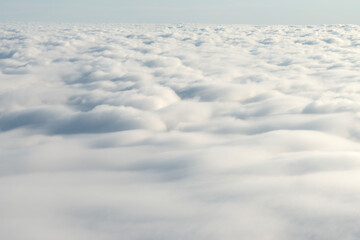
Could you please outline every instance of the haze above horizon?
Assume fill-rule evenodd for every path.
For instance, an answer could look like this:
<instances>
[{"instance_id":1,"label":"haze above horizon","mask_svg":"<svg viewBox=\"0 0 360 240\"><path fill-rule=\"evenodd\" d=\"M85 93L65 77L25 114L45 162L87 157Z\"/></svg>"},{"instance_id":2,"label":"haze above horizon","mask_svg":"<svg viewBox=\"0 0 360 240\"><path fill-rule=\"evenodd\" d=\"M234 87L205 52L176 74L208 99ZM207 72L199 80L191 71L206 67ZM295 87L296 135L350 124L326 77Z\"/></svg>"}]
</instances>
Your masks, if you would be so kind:
<instances>
[{"instance_id":1,"label":"haze above horizon","mask_svg":"<svg viewBox=\"0 0 360 240\"><path fill-rule=\"evenodd\" d=\"M197 0L193 1L187 0L155 0L151 1L141 0L79 0L75 1L65 0L61 1L47 0L0 0L0 21L41 22L78 22L101 23L187 23L217 23L222 24L226 23L241 24L337 24L360 24L360 18L358 15L358 9L360 9L360 2L353 0L311 0L294 1L276 0L237 0Z\"/></svg>"}]
</instances>

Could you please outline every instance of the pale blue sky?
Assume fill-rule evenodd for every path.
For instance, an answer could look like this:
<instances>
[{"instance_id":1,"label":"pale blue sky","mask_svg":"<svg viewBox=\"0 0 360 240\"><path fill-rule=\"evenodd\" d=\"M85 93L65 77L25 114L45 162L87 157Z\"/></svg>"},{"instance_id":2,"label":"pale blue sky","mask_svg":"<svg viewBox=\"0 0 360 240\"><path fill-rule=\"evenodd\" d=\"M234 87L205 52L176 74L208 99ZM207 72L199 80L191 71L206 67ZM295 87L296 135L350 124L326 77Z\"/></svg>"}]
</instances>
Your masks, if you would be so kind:
<instances>
[{"instance_id":1,"label":"pale blue sky","mask_svg":"<svg viewBox=\"0 0 360 240\"><path fill-rule=\"evenodd\" d=\"M335 23L351 23L360 24L360 0L354 0L238 0L127 0L0 0L0 21L30 21L53 22L108 22L121 23L125 22L134 23L184 23L188 22L201 23L232 23L255 24L312 24Z\"/></svg>"}]
</instances>

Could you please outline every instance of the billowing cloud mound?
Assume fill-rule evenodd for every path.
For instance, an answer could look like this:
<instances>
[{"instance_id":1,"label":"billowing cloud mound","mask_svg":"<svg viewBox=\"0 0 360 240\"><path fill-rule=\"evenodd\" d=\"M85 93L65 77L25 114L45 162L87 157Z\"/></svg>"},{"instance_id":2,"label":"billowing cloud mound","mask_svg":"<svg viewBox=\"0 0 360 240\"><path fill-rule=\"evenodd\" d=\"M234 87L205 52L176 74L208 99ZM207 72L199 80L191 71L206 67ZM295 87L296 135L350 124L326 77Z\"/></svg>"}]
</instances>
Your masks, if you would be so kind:
<instances>
[{"instance_id":1,"label":"billowing cloud mound","mask_svg":"<svg viewBox=\"0 0 360 240\"><path fill-rule=\"evenodd\" d=\"M359 239L360 157L360 83L360 27L353 25L314 26L166 25L20 25L2 24L0 31L0 238L8 240L77 239L81 240L156 239L210 239L304 240Z\"/></svg>"}]
</instances>

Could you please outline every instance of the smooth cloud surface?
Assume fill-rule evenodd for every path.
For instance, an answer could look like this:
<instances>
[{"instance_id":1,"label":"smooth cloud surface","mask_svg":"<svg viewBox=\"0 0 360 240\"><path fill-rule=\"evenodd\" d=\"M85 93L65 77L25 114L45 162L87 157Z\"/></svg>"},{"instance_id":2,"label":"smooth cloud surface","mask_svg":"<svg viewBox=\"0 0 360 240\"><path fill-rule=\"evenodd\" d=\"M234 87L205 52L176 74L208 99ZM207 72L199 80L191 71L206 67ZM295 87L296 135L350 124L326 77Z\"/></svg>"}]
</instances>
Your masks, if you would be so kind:
<instances>
[{"instance_id":1,"label":"smooth cloud surface","mask_svg":"<svg viewBox=\"0 0 360 240\"><path fill-rule=\"evenodd\" d=\"M309 26L173 25L14 25L7 24L0 27L0 238L9 240L74 239L275 239L359 239L360 157L359 93L360 65L360 27L353 25Z\"/></svg>"}]
</instances>

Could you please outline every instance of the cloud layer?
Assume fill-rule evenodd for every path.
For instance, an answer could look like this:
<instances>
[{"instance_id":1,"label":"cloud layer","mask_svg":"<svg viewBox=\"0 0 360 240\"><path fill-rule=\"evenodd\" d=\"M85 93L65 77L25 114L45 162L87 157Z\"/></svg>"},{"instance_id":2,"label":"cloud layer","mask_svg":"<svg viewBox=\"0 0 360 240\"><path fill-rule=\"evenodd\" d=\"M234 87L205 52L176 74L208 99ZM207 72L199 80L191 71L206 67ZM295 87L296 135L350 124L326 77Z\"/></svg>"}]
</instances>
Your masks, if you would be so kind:
<instances>
[{"instance_id":1,"label":"cloud layer","mask_svg":"<svg viewBox=\"0 0 360 240\"><path fill-rule=\"evenodd\" d=\"M360 27L355 25L295 26L197 25L132 25L2 24L0 28L0 213L0 238L9 240L74 239L260 239L359 239L360 157L360 104L360 49Z\"/></svg>"}]
</instances>

